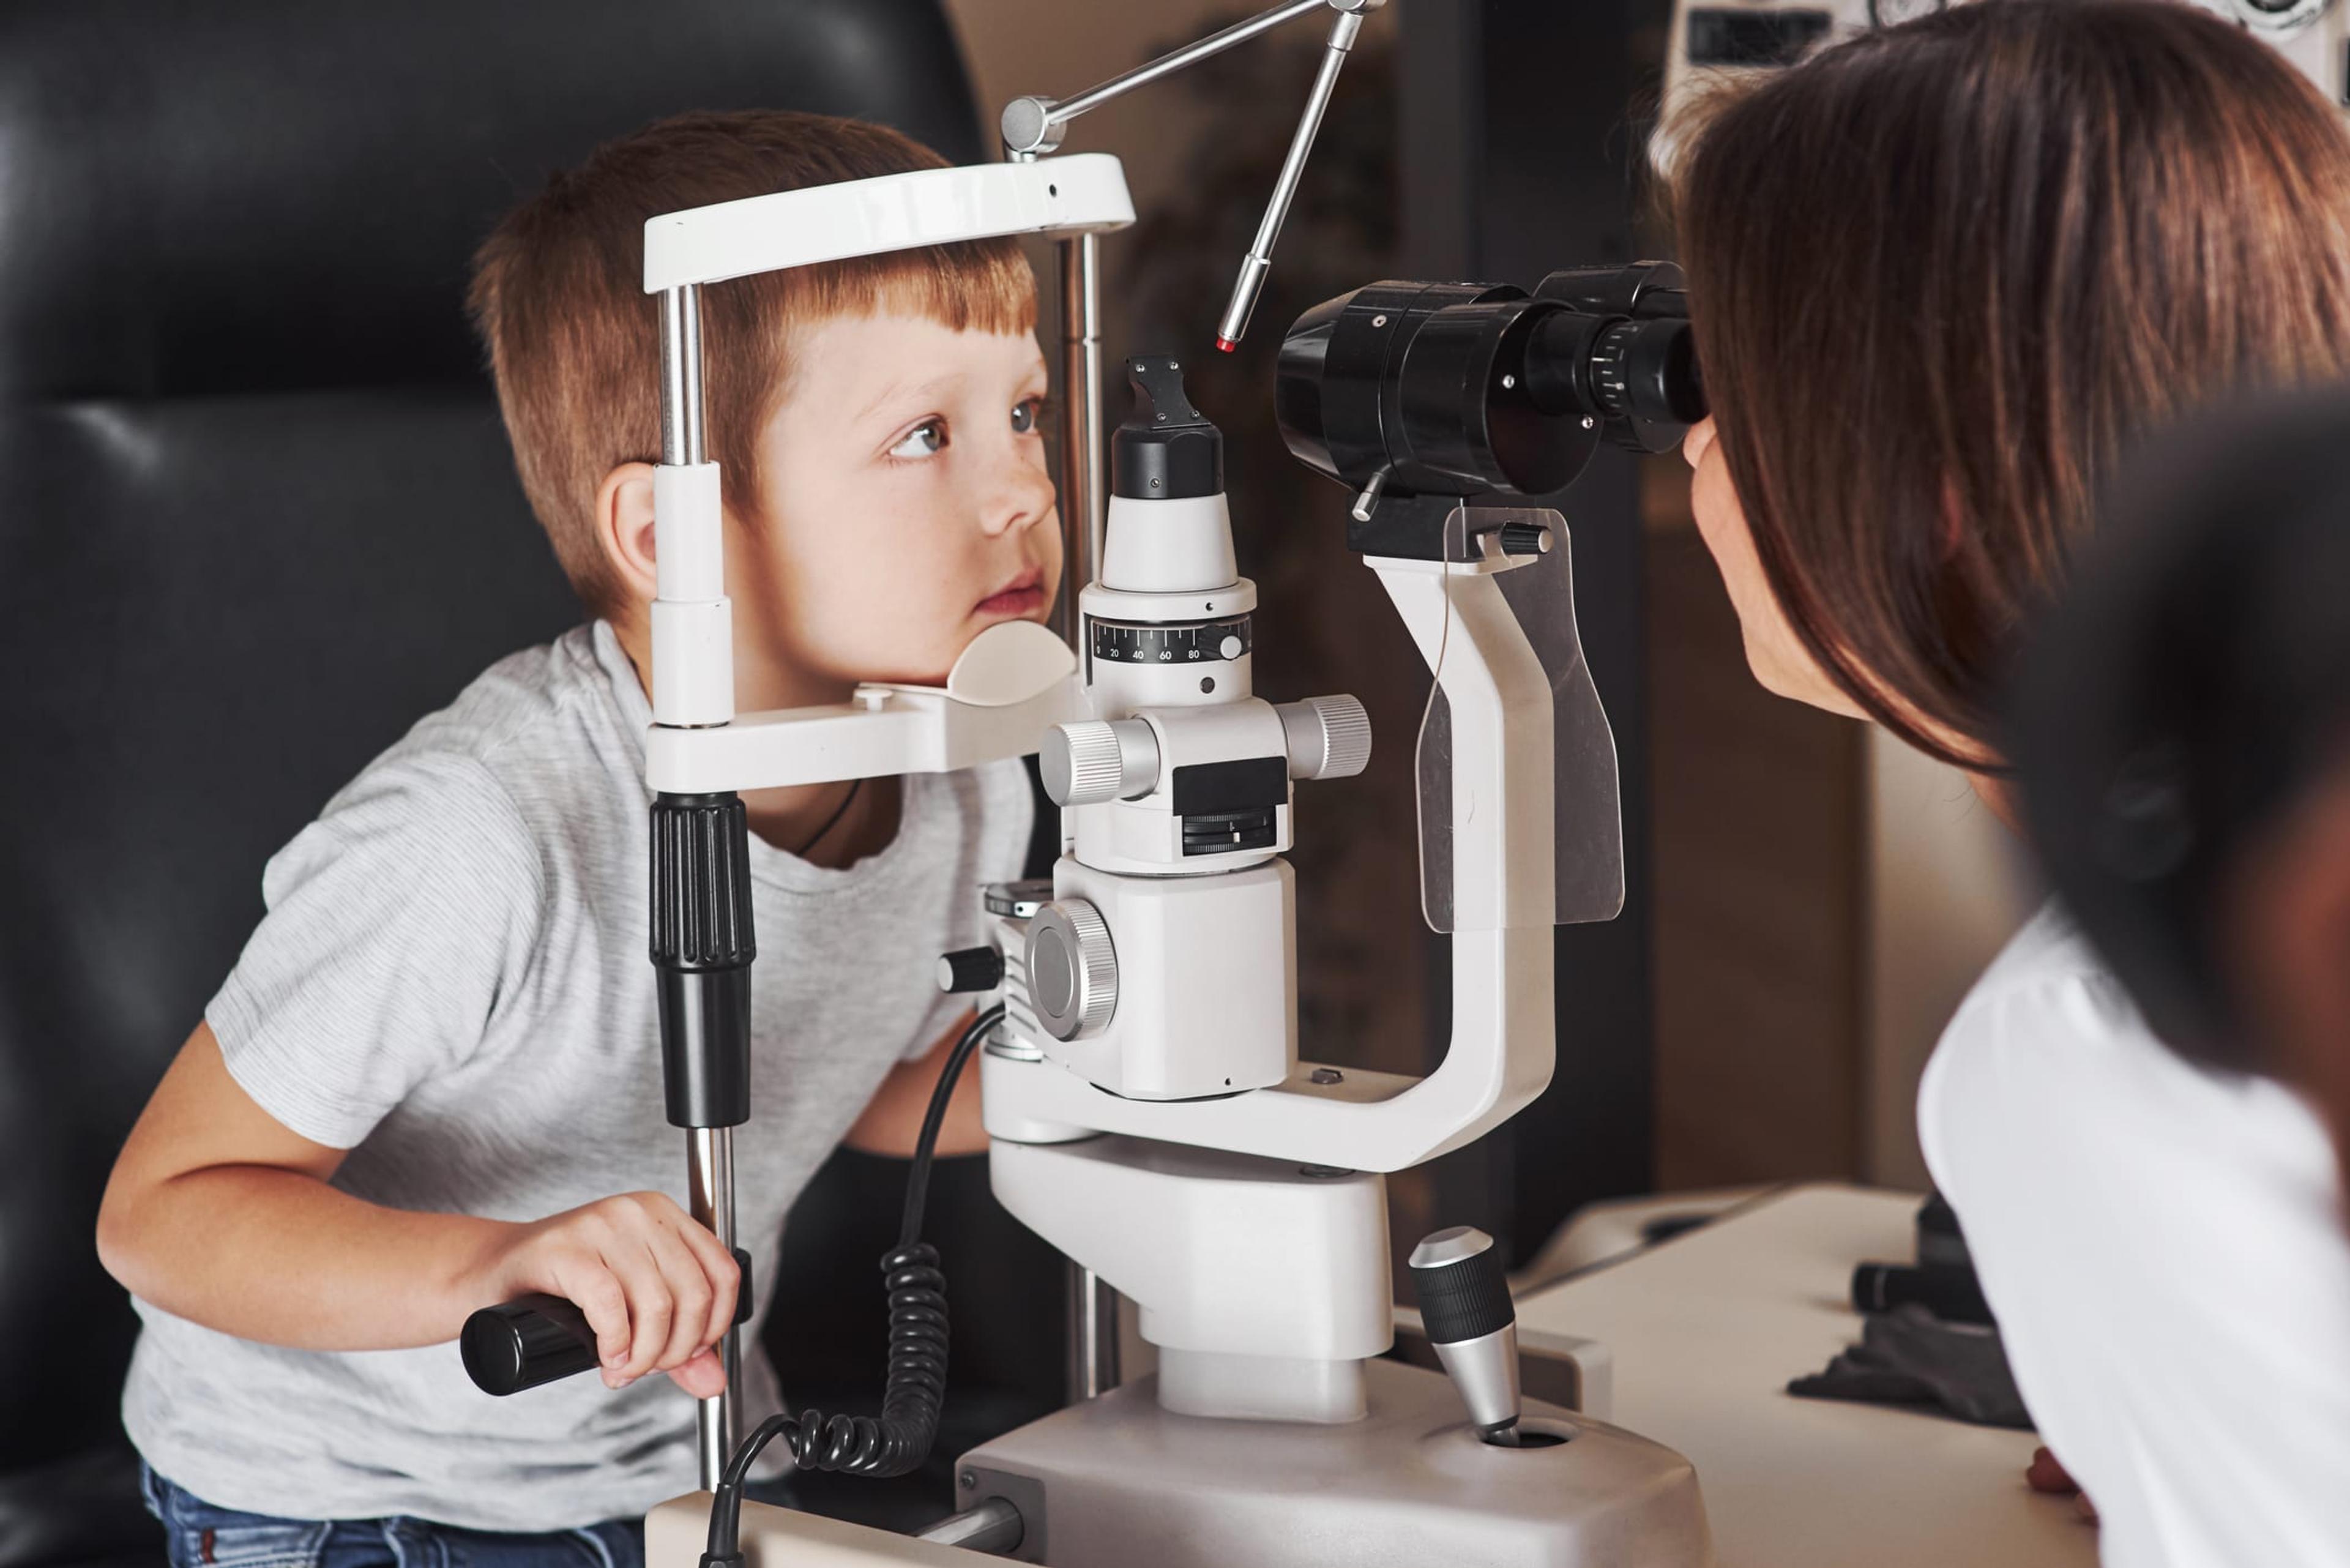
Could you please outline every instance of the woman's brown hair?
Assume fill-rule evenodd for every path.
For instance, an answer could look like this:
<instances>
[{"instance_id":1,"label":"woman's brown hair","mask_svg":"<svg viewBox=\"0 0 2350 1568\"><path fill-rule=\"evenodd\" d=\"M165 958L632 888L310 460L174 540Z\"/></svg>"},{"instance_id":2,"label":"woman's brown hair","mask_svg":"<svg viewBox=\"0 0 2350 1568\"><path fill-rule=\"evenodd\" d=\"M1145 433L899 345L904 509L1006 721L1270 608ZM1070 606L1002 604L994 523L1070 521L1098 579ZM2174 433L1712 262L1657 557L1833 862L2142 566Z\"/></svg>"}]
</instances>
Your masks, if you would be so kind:
<instances>
[{"instance_id":1,"label":"woman's brown hair","mask_svg":"<svg viewBox=\"0 0 2350 1568\"><path fill-rule=\"evenodd\" d=\"M2171 0L1981 0L1835 47L1713 108L1679 164L1673 205L1701 362L1726 461L1768 579L1794 628L1823 667L1864 710L1922 750L1968 766L1997 758L1996 715L2023 616L2061 587L2068 549L2087 526L2095 490L2120 452L2178 413L2251 389L2350 374L2350 130L2309 82L2242 29Z\"/></svg>"}]
</instances>

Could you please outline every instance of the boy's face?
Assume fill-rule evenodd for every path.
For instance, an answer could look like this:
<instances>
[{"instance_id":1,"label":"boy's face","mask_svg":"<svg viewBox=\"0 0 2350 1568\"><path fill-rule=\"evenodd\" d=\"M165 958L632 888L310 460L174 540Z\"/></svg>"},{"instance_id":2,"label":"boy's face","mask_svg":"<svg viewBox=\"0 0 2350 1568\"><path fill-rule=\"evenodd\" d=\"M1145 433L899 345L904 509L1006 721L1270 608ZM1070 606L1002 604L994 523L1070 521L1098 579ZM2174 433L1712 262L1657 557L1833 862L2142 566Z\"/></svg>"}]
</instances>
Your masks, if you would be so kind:
<instances>
[{"instance_id":1,"label":"boy's face","mask_svg":"<svg viewBox=\"0 0 2350 1568\"><path fill-rule=\"evenodd\" d=\"M791 380L760 439L764 520L753 528L731 530L728 576L743 629L790 672L845 683L868 680L938 684L973 636L1000 620L1045 618L1056 593L1063 547L1042 434L1046 368L1033 337L954 329L925 318L889 314L832 319L795 336Z\"/></svg>"}]
</instances>

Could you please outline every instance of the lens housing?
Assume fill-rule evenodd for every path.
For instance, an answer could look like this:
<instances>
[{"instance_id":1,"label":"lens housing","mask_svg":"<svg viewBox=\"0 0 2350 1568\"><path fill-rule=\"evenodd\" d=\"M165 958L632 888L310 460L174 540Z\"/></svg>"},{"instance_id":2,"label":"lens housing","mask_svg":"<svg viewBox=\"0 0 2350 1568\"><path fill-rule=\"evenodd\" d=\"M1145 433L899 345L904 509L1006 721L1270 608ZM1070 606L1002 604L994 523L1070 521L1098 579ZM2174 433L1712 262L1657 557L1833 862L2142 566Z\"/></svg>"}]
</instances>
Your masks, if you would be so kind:
<instances>
[{"instance_id":1,"label":"lens housing","mask_svg":"<svg viewBox=\"0 0 2350 1568\"><path fill-rule=\"evenodd\" d=\"M1282 348L1275 393L1276 420L1294 455L1323 472L1357 489L1378 478L1388 494L1547 494L1563 488L1582 470L1603 435L1638 450L1660 451L1705 411L1678 269L1667 263L1634 266L1555 273L1533 296L1508 286L1384 281L1316 306L1294 323Z\"/></svg>"}]
</instances>

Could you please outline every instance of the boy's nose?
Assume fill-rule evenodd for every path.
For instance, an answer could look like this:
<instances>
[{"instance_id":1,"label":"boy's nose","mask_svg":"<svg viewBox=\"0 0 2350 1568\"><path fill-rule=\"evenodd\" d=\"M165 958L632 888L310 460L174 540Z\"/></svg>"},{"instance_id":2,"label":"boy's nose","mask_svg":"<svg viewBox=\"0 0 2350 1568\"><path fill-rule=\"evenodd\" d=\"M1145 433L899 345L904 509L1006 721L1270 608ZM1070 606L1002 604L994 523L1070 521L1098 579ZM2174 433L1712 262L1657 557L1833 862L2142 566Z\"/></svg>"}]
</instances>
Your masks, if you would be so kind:
<instances>
[{"instance_id":1,"label":"boy's nose","mask_svg":"<svg viewBox=\"0 0 2350 1568\"><path fill-rule=\"evenodd\" d=\"M1016 458L1003 465L982 512L983 529L990 536L1030 527L1054 514L1057 497L1050 476L1029 462Z\"/></svg>"}]
</instances>

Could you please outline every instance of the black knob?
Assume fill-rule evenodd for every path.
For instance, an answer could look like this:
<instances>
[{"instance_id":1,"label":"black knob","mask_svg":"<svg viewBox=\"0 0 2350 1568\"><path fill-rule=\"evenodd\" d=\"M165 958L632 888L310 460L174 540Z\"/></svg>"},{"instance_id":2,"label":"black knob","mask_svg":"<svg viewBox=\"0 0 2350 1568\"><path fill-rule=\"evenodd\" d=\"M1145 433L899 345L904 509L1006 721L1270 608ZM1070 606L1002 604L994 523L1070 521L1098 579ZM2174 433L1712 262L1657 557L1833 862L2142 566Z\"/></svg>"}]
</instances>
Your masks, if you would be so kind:
<instances>
[{"instance_id":1,"label":"black knob","mask_svg":"<svg viewBox=\"0 0 2350 1568\"><path fill-rule=\"evenodd\" d=\"M941 958L937 972L940 988L943 992L982 992L994 990L1002 984L1005 971L1002 953L993 947L982 946L947 953Z\"/></svg>"},{"instance_id":2,"label":"black knob","mask_svg":"<svg viewBox=\"0 0 2350 1568\"><path fill-rule=\"evenodd\" d=\"M1224 485L1223 446L1222 433L1191 404L1183 386L1180 360L1170 356L1143 356L1128 360L1128 380L1136 400L1132 416L1114 432L1112 443L1113 493L1121 498L1149 500L1195 498L1222 493Z\"/></svg>"},{"instance_id":3,"label":"black knob","mask_svg":"<svg viewBox=\"0 0 2350 1568\"><path fill-rule=\"evenodd\" d=\"M588 1325L588 1315L560 1295L518 1295L515 1299L474 1312L456 1336L456 1348L465 1361L465 1374L484 1394L515 1394L596 1368L595 1329ZM750 1255L739 1246L733 1251L743 1282L735 1290L735 1329L750 1321Z\"/></svg>"},{"instance_id":4,"label":"black knob","mask_svg":"<svg viewBox=\"0 0 2350 1568\"><path fill-rule=\"evenodd\" d=\"M534 1293L475 1312L465 1322L459 1339L463 1361L470 1378L487 1394L505 1396L593 1369L598 1364L595 1335L577 1305L564 1298Z\"/></svg>"},{"instance_id":5,"label":"black knob","mask_svg":"<svg viewBox=\"0 0 2350 1568\"><path fill-rule=\"evenodd\" d=\"M737 1126L749 1119L751 967L755 956L745 808L735 794L659 794L650 808L650 957L656 970L658 1012L668 1115L673 1126L699 1128Z\"/></svg>"},{"instance_id":6,"label":"black knob","mask_svg":"<svg viewBox=\"0 0 2350 1568\"><path fill-rule=\"evenodd\" d=\"M1514 1312L1498 1250L1490 1236L1471 1227L1456 1227L1427 1236L1411 1253L1410 1265L1425 1325L1432 1344L1447 1345L1482 1338L1514 1323Z\"/></svg>"},{"instance_id":7,"label":"black knob","mask_svg":"<svg viewBox=\"0 0 2350 1568\"><path fill-rule=\"evenodd\" d=\"M738 1285L733 1324L739 1327L747 1324L753 1310L752 1263L747 1251L740 1247L730 1249L738 1267Z\"/></svg>"},{"instance_id":8,"label":"black knob","mask_svg":"<svg viewBox=\"0 0 2350 1568\"><path fill-rule=\"evenodd\" d=\"M533 1293L473 1313L461 1330L460 1351L466 1371L476 1386L491 1395L506 1396L589 1370L598 1365L596 1335L575 1303L551 1294ZM731 1249L738 1266L739 1282L733 1321L738 1327L747 1323L753 1311L752 1263L745 1249Z\"/></svg>"}]
</instances>

